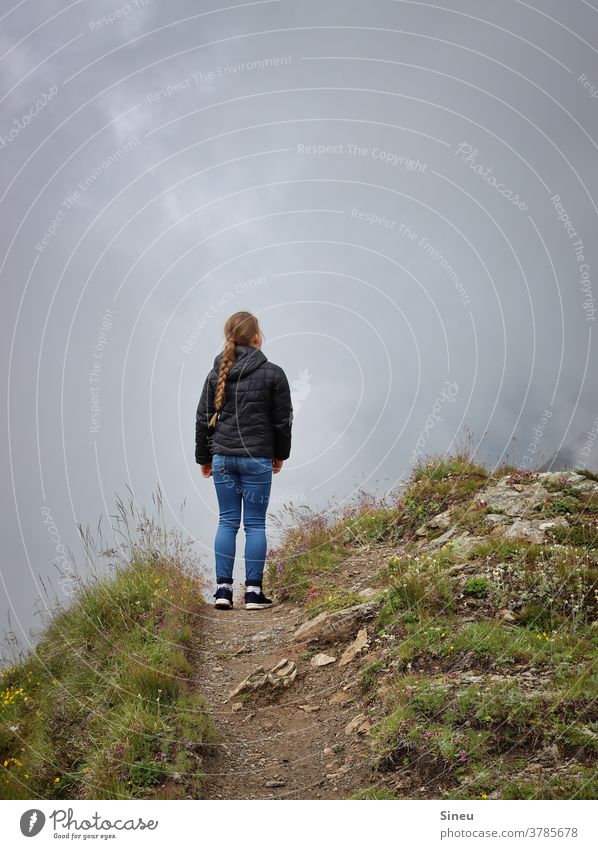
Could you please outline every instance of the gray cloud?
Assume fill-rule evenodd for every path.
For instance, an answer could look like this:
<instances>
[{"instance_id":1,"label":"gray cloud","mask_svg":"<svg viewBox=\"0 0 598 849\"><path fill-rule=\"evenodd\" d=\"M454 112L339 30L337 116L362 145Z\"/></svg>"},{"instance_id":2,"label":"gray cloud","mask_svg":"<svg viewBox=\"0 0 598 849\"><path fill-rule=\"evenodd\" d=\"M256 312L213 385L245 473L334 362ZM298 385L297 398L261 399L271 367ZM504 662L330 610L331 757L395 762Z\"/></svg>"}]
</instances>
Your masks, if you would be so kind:
<instances>
[{"instance_id":1,"label":"gray cloud","mask_svg":"<svg viewBox=\"0 0 598 849\"><path fill-rule=\"evenodd\" d=\"M214 3L105 3L26 3L3 11L1 42L3 91L0 132L2 335L5 393L2 515L5 523L0 615L26 641L35 599L51 575L59 600L68 598L52 564L70 546L83 574L86 568L75 526L105 522L127 482L146 506L160 481L173 525L181 521L179 505L187 499L182 525L195 539L209 575L216 506L213 484L200 478L193 456L193 417L203 380L222 341L222 326L229 313L246 307L257 313L265 330L267 355L286 369L298 402L292 457L275 481L273 508L291 500L325 508L362 486L382 493L405 475L418 439L430 451L445 451L470 427L488 464L522 460L531 445L542 465L596 465L597 376L594 350L596 175L598 63L590 38L598 13L587 4L546 2L538 10L520 2L505 8L459 0L449 9L421 3L285 2L250 3L220 10ZM454 402L443 402L431 428L428 423L445 380L458 384ZM49 533L42 509L49 510L56 532Z\"/></svg>"}]
</instances>

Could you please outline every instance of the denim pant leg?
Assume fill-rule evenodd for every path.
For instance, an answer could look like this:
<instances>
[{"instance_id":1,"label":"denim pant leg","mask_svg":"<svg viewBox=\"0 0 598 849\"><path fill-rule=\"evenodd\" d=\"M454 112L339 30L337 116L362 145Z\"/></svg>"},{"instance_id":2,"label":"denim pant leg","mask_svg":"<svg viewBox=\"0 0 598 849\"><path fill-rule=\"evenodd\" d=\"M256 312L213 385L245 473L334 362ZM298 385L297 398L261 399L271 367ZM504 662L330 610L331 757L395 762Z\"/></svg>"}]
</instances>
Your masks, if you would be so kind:
<instances>
[{"instance_id":1,"label":"denim pant leg","mask_svg":"<svg viewBox=\"0 0 598 849\"><path fill-rule=\"evenodd\" d=\"M269 503L272 480L272 459L267 457L240 457L239 470L242 488L244 529L246 534L245 551L246 585L256 585L261 586L267 549L266 526L266 515Z\"/></svg>"},{"instance_id":2,"label":"denim pant leg","mask_svg":"<svg viewBox=\"0 0 598 849\"><path fill-rule=\"evenodd\" d=\"M241 509L242 499L240 478L237 469L236 462L238 458L215 454L212 458L212 474L215 485L219 508L219 523L214 542L215 555L216 577L218 583L233 583L233 572L236 544L236 537L241 521Z\"/></svg>"}]
</instances>

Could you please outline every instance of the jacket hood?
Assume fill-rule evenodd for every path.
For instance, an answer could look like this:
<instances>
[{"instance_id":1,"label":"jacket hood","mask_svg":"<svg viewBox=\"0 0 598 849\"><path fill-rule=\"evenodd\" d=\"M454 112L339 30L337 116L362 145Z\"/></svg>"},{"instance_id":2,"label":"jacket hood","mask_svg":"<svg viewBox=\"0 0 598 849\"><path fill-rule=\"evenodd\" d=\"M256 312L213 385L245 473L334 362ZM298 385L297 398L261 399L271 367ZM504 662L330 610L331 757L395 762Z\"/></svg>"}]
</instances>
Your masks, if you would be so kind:
<instances>
[{"instance_id":1,"label":"jacket hood","mask_svg":"<svg viewBox=\"0 0 598 849\"><path fill-rule=\"evenodd\" d=\"M228 373L227 381L236 381L252 373L264 363L268 360L262 350L249 345L235 345L236 356L235 361ZM213 369L217 375L219 371L220 362L224 352L221 352L214 358Z\"/></svg>"}]
</instances>

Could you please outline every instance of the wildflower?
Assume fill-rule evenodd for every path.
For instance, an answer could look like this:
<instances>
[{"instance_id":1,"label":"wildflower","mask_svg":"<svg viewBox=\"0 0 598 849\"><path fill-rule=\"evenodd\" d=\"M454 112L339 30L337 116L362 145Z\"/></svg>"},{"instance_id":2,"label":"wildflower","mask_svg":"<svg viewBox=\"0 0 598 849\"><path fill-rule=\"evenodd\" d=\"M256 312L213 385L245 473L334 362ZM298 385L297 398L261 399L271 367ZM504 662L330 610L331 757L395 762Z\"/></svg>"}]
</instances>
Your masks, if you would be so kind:
<instances>
[{"instance_id":1,"label":"wildflower","mask_svg":"<svg viewBox=\"0 0 598 849\"><path fill-rule=\"evenodd\" d=\"M55 784L60 783L61 779L60 777L56 777L54 780L54 782Z\"/></svg>"},{"instance_id":2,"label":"wildflower","mask_svg":"<svg viewBox=\"0 0 598 849\"><path fill-rule=\"evenodd\" d=\"M481 796L482 799L487 799L488 797L486 793L482 793Z\"/></svg>"}]
</instances>

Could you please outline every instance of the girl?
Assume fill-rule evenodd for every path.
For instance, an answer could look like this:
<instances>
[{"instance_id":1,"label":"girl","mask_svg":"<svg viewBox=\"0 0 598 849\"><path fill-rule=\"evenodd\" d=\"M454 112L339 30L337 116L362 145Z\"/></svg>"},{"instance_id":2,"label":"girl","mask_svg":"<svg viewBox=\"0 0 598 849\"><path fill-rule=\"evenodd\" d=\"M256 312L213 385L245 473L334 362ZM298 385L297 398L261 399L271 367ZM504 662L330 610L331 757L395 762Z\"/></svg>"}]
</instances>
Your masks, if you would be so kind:
<instances>
[{"instance_id":1,"label":"girl","mask_svg":"<svg viewBox=\"0 0 598 849\"><path fill-rule=\"evenodd\" d=\"M219 507L219 524L215 539L216 582L215 607L229 610L233 605L232 591L236 536L240 525L242 504L246 538L245 549L246 584L245 607L249 610L265 609L273 603L262 592L262 580L267 547L265 523L273 473L278 473L290 454L293 413L289 384L283 369L268 360L261 349L263 339L257 318L247 311L239 311L229 317L224 325L225 349L215 357L214 364L205 381L196 414L195 458L205 478L213 475Z\"/></svg>"}]
</instances>

